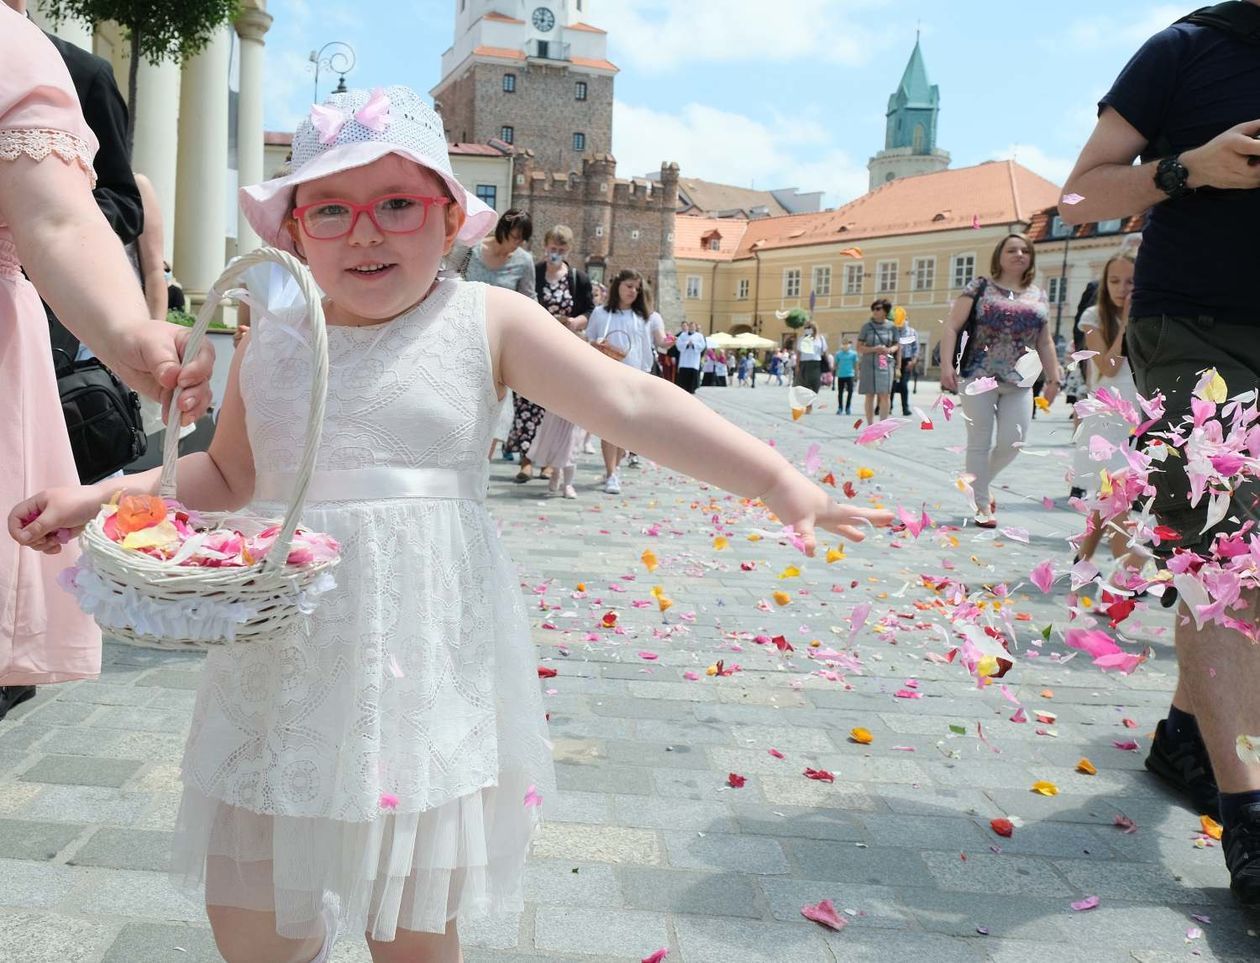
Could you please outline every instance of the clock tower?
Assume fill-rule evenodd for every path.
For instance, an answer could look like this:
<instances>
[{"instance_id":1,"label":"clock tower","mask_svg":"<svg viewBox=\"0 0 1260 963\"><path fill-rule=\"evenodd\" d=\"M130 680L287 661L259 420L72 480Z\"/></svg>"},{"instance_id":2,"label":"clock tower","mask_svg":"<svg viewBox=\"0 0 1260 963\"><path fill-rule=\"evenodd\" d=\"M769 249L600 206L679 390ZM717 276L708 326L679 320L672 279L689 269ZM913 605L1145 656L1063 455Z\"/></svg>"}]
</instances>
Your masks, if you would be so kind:
<instances>
[{"instance_id":1,"label":"clock tower","mask_svg":"<svg viewBox=\"0 0 1260 963\"><path fill-rule=\"evenodd\" d=\"M454 43L442 57L442 80L430 91L442 116L448 141L482 143L497 139L530 151L540 167L557 171L582 171L583 161L611 152L613 81L617 69L607 58L607 32L587 22L593 0L455 0Z\"/></svg>"},{"instance_id":2,"label":"clock tower","mask_svg":"<svg viewBox=\"0 0 1260 963\"><path fill-rule=\"evenodd\" d=\"M868 161L871 191L885 183L903 177L943 170L949 167L950 154L936 147L937 124L940 108L939 87L929 82L918 38L897 89L889 98L886 116L886 148Z\"/></svg>"}]
</instances>

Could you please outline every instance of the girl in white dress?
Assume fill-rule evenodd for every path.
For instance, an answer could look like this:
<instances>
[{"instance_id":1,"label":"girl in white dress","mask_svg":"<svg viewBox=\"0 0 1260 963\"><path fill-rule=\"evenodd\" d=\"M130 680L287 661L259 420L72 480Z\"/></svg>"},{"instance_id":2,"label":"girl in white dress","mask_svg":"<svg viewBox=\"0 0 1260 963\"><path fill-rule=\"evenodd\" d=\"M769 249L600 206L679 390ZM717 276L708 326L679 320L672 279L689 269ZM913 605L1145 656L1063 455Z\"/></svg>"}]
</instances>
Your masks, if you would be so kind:
<instances>
[{"instance_id":1,"label":"girl in white dress","mask_svg":"<svg viewBox=\"0 0 1260 963\"><path fill-rule=\"evenodd\" d=\"M215 648L207 657L183 765L184 794L177 822L175 870L203 890L219 950L230 963L326 962L338 927L365 935L376 963L459 960L458 920L521 910L525 852L554 782L533 647L517 580L486 510L487 451L496 404L509 387L635 451L745 497L759 498L813 550L815 526L860 540L859 524L888 524L889 513L838 505L768 446L731 425L669 383L604 357L556 324L540 304L515 292L438 276L439 263L455 241L482 238L495 216L452 176L440 119L407 87L333 94L295 133L293 174L242 190L242 206L259 236L304 258L326 298L330 363L325 425L302 524L341 541L338 585L287 639ZM312 362L300 336L264 316L236 353L211 450L179 459L177 497L191 508L279 514L288 499L303 447ZM56 528L80 528L114 492L100 485L46 490L13 510L13 531L28 514L30 543L52 551ZM154 492L157 472L130 477L128 486Z\"/></svg>"}]
</instances>

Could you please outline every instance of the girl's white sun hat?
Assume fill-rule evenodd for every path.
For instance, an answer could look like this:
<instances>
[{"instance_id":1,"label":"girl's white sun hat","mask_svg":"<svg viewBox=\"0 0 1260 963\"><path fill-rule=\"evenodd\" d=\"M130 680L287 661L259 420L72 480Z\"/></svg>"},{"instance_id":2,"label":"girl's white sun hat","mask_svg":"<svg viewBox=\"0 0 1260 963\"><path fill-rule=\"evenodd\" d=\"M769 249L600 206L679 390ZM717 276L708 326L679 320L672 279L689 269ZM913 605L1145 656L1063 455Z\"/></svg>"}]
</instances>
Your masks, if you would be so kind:
<instances>
[{"instance_id":1,"label":"girl's white sun hat","mask_svg":"<svg viewBox=\"0 0 1260 963\"><path fill-rule=\"evenodd\" d=\"M469 245L486 236L497 222L497 213L460 184L452 172L441 119L415 92L403 85L371 90L358 89L331 95L323 105L316 105L298 127L292 141L291 174L240 189L240 203L248 221L264 242L293 254L298 253L285 225L293 203L293 193L298 185L339 172L364 166L386 155L397 154L433 172L442 179L467 217L456 240Z\"/></svg>"}]
</instances>

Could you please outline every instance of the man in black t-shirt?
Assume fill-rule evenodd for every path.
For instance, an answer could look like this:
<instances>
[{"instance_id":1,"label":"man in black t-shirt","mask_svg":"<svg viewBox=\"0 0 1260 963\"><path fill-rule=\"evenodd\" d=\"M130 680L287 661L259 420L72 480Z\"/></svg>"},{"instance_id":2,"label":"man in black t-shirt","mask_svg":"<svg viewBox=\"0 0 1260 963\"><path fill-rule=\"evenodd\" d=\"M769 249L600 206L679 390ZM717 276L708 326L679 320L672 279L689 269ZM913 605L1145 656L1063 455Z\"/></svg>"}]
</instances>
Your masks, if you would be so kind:
<instances>
[{"instance_id":1,"label":"man in black t-shirt","mask_svg":"<svg viewBox=\"0 0 1260 963\"><path fill-rule=\"evenodd\" d=\"M1065 187L1061 217L1075 224L1150 212L1137 262L1126 347L1140 394L1164 393L1167 413L1150 431L1158 433L1184 421L1201 371L1215 367L1233 396L1260 386L1260 308L1256 296L1257 230L1260 221L1260 51L1260 0L1245 0L1198 13L1153 36L1131 60L1100 103L1098 123ZM1218 804L1224 828L1223 849L1234 893L1244 903L1260 906L1260 765L1244 761L1235 750L1238 736L1260 734L1260 650L1241 634L1209 621L1199 630L1183 608L1175 632L1180 678L1167 719L1160 721L1146 767L1190 796L1201 814ZM1156 515L1179 536L1161 546L1162 551L1191 550L1207 556L1216 535L1258 518L1256 485L1236 489L1224 521L1206 528L1207 497L1192 508L1185 458L1168 457L1153 476ZM1235 614L1239 620L1256 621L1256 598Z\"/></svg>"}]
</instances>

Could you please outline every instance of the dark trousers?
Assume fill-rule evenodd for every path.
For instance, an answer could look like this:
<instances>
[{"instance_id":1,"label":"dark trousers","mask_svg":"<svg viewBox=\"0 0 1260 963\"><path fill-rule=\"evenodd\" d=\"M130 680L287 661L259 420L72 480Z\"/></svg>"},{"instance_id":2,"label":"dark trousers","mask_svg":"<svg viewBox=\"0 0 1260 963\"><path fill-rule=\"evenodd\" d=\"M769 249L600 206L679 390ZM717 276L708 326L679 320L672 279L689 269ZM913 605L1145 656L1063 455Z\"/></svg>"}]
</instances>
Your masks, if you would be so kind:
<instances>
[{"instance_id":1,"label":"dark trousers","mask_svg":"<svg viewBox=\"0 0 1260 963\"><path fill-rule=\"evenodd\" d=\"M908 416L911 412L909 398L911 378L914 378L917 387L917 378L912 363L900 369L899 377L893 386L892 395L900 397L902 412L903 416Z\"/></svg>"},{"instance_id":2,"label":"dark trousers","mask_svg":"<svg viewBox=\"0 0 1260 963\"><path fill-rule=\"evenodd\" d=\"M854 382L855 380L853 376L836 377L838 400L838 410L846 412L850 412L854 393Z\"/></svg>"},{"instance_id":3,"label":"dark trousers","mask_svg":"<svg viewBox=\"0 0 1260 963\"><path fill-rule=\"evenodd\" d=\"M694 394L699 385L700 375L700 370L697 368L678 367L676 375L675 383L690 394Z\"/></svg>"}]
</instances>

